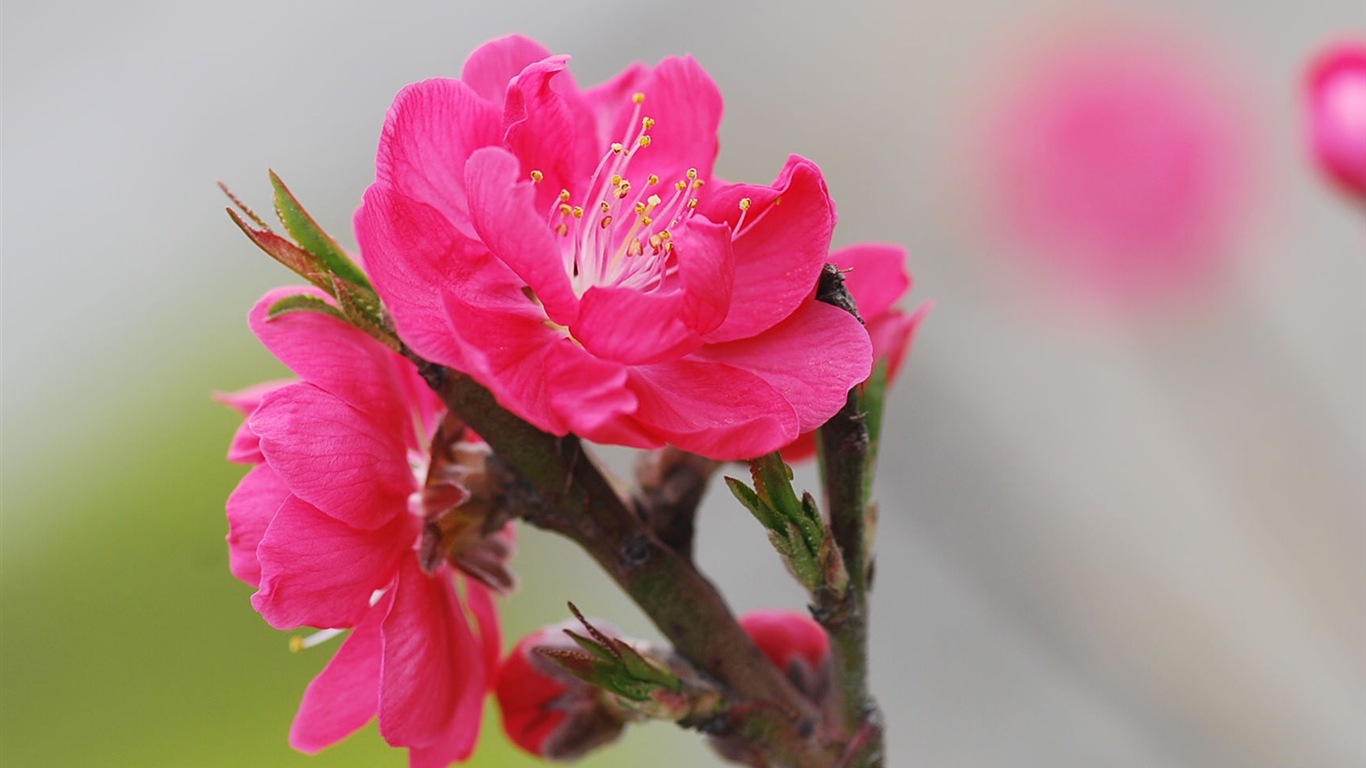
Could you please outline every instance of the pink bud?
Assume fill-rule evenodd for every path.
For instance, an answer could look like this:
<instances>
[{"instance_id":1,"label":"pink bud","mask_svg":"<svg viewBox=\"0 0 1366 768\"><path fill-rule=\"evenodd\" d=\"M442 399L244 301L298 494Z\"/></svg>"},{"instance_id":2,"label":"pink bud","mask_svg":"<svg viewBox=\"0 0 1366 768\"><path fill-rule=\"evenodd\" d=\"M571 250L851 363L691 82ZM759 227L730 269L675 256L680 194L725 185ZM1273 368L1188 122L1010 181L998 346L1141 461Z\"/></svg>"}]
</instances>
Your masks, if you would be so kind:
<instances>
[{"instance_id":1,"label":"pink bud","mask_svg":"<svg viewBox=\"0 0 1366 768\"><path fill-rule=\"evenodd\" d=\"M1306 83L1312 145L1321 169L1344 190L1366 202L1366 41L1341 42L1329 47L1318 55L1310 67Z\"/></svg>"},{"instance_id":2,"label":"pink bud","mask_svg":"<svg viewBox=\"0 0 1366 768\"><path fill-rule=\"evenodd\" d=\"M504 729L511 741L532 754L552 760L570 761L615 740L623 729L624 721L606 705L599 691L574 677L537 652L537 648L579 649L562 631L569 623L544 628L522 639L503 662L498 674L496 692Z\"/></svg>"},{"instance_id":3,"label":"pink bud","mask_svg":"<svg viewBox=\"0 0 1366 768\"><path fill-rule=\"evenodd\" d=\"M801 691L816 702L822 698L828 678L826 666L829 655L829 639L824 629L806 614L792 611L776 610L760 610L741 616L738 622L763 653L798 686Z\"/></svg>"}]
</instances>

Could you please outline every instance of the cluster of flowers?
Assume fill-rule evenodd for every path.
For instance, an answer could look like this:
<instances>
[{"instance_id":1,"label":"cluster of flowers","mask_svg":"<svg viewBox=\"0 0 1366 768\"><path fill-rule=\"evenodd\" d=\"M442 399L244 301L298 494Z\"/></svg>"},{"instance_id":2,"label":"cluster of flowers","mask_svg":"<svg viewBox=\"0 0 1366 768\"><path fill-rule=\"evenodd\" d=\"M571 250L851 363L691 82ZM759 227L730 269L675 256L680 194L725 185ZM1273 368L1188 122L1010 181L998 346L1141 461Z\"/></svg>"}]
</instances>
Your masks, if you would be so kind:
<instances>
[{"instance_id":1,"label":"cluster of flowers","mask_svg":"<svg viewBox=\"0 0 1366 768\"><path fill-rule=\"evenodd\" d=\"M366 271L403 342L420 356L475 378L505 408L547 432L637 448L674 446L718 460L748 459L786 447L791 458L811 453L808 434L833 415L881 357L894 375L921 317L892 308L909 286L900 248L868 244L829 253L835 210L817 166L793 155L771 185L725 184L712 176L722 102L714 83L690 57L634 65L604 85L580 90L566 69L566 59L525 38L511 37L485 44L468 59L460 79L431 79L403 89L389 112L380 141L376 178L354 220ZM254 465L228 502L232 573L258 590L252 604L274 628L319 628L302 646L350 631L331 662L308 688L289 738L309 753L335 743L377 716L386 742L409 749L412 766L444 766L468 756L476 739L485 694L495 686L501 647L493 593L508 590L512 531L462 512L479 500L486 447L434 397L409 361L335 315L301 311L270 315L279 299L308 291L281 288L264 296L249 317L256 336L300 378L256 387L224 398L248 416L233 442L230 459ZM866 323L813 297L818 276L827 261L841 266ZM542 752L537 740L513 734L519 743ZM510 714L508 724L545 720Z\"/></svg>"}]
</instances>

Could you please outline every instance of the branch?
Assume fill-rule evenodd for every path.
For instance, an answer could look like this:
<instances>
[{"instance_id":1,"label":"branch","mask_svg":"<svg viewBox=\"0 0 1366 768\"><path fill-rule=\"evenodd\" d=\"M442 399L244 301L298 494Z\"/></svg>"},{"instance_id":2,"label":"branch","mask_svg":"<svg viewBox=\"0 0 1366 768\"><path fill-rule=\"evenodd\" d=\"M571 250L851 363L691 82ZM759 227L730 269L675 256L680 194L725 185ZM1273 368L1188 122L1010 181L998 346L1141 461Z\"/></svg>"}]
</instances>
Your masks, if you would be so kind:
<instances>
[{"instance_id":1,"label":"branch","mask_svg":"<svg viewBox=\"0 0 1366 768\"><path fill-rule=\"evenodd\" d=\"M859 735L850 744L850 752L840 764L852 768L873 768L883 766L881 718L867 685L868 594L871 579L872 559L869 529L866 475L869 469L870 442L861 385L849 391L844 407L818 431L818 445L823 485L833 536L842 554L850 580L842 598L834 601L833 610L822 610L817 617L830 634L839 709L846 732ZM817 290L817 298L857 314L839 272L827 265Z\"/></svg>"},{"instance_id":2,"label":"branch","mask_svg":"<svg viewBox=\"0 0 1366 768\"><path fill-rule=\"evenodd\" d=\"M541 501L526 518L532 525L564 535L577 543L631 596L685 659L721 683L736 704L720 720L705 727L710 732L737 736L768 748L776 764L796 768L824 768L838 760L839 746L825 742L819 710L799 693L763 655L744 632L717 591L683 555L666 545L636 516L583 451L576 436L558 438L532 426L499 406L490 392L469 377L425 360L405 347L404 352L445 405L471 426L528 485Z\"/></svg>"}]
</instances>

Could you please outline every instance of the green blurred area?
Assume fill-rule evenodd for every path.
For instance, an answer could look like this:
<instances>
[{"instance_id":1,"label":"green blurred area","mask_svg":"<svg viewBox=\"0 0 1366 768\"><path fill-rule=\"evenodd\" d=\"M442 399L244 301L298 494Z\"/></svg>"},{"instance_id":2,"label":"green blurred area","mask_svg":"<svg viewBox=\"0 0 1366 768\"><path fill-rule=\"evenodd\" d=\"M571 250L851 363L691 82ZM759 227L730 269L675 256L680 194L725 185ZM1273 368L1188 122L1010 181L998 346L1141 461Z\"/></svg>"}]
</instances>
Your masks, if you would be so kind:
<instances>
[{"instance_id":1,"label":"green blurred area","mask_svg":"<svg viewBox=\"0 0 1366 768\"><path fill-rule=\"evenodd\" d=\"M288 652L288 635L269 628L250 608L251 589L228 574L223 503L246 469L222 458L239 416L210 400L209 393L283 375L258 346L238 358L185 359L166 371L104 372L103 390L113 393L87 408L52 416L52 432L43 436L15 434L11 418L5 436L0 621L0 762L7 768L35 766L406 766L406 752L385 746L374 725L314 758L291 751L285 739L304 685L326 664L337 642L296 654ZM648 634L648 627L624 623L618 613L633 611L570 545L537 532L523 532L519 560L523 589L505 602L504 631L508 646L525 631L566 618L565 600L611 615L619 627ZM597 766L636 765L645 754L670 755L668 766L707 762L697 737L663 724L634 728L620 744L582 763ZM472 765L539 765L505 742L493 706ZM205 356L235 346L205 342Z\"/></svg>"}]
</instances>

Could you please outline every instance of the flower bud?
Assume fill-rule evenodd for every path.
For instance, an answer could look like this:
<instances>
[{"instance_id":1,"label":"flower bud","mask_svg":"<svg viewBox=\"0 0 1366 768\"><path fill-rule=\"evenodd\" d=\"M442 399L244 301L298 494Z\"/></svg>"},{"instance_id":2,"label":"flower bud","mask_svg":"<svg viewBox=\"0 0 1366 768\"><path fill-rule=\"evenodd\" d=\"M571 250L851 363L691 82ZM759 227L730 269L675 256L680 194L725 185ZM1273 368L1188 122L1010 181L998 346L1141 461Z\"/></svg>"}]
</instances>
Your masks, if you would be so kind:
<instances>
[{"instance_id":1,"label":"flower bud","mask_svg":"<svg viewBox=\"0 0 1366 768\"><path fill-rule=\"evenodd\" d=\"M615 740L623 729L625 722L620 713L609 706L600 690L581 681L540 653L536 649L579 650L577 646L562 632L570 623L544 628L522 639L503 662L498 674L496 692L505 731L511 741L532 754L551 760L571 761Z\"/></svg>"},{"instance_id":2,"label":"flower bud","mask_svg":"<svg viewBox=\"0 0 1366 768\"><path fill-rule=\"evenodd\" d=\"M1366 41L1339 43L1323 51L1311 65L1307 81L1307 93L1312 147L1321 169L1343 189L1359 199L1366 201Z\"/></svg>"},{"instance_id":3,"label":"flower bud","mask_svg":"<svg viewBox=\"0 0 1366 768\"><path fill-rule=\"evenodd\" d=\"M824 629L806 614L792 611L774 610L763 610L749 613L739 618L741 626L764 654L783 672L804 695L818 703L823 699L828 685L829 639Z\"/></svg>"}]
</instances>

